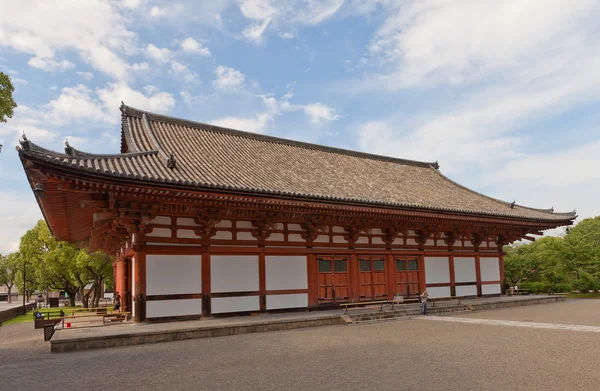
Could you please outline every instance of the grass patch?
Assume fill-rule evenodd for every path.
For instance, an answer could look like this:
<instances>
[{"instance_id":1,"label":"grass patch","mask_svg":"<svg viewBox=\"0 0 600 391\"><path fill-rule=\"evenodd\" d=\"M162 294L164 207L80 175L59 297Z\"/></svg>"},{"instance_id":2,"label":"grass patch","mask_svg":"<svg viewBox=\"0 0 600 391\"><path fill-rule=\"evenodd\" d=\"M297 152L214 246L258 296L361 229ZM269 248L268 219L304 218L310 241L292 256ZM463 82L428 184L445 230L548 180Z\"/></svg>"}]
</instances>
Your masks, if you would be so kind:
<instances>
[{"instance_id":1,"label":"grass patch","mask_svg":"<svg viewBox=\"0 0 600 391\"><path fill-rule=\"evenodd\" d=\"M600 293L595 293L592 292L588 293L570 293L566 294L567 299L568 298L575 299L600 299Z\"/></svg>"},{"instance_id":2,"label":"grass patch","mask_svg":"<svg viewBox=\"0 0 600 391\"><path fill-rule=\"evenodd\" d=\"M83 308L84 307L78 306L75 307L67 307L49 308L45 308L39 309L36 311L46 314L50 313L50 318L59 317L61 309L66 315L72 315L74 309L76 312L84 313ZM5 325L33 322L33 310L26 313L28 314L18 316L2 323L3 327ZM113 310L113 306L108 306L107 311L109 312Z\"/></svg>"}]
</instances>

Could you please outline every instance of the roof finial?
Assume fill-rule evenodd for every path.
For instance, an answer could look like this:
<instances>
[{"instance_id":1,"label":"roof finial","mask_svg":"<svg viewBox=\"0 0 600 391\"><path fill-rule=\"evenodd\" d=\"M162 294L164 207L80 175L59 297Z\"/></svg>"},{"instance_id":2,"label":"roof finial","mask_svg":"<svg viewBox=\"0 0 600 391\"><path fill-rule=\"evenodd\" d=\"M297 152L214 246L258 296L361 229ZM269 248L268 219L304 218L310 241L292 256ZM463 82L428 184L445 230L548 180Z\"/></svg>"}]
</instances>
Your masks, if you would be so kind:
<instances>
[{"instance_id":1,"label":"roof finial","mask_svg":"<svg viewBox=\"0 0 600 391\"><path fill-rule=\"evenodd\" d=\"M119 109L123 115L125 112L125 107L126 107L123 101L121 101L121 104Z\"/></svg>"},{"instance_id":2,"label":"roof finial","mask_svg":"<svg viewBox=\"0 0 600 391\"><path fill-rule=\"evenodd\" d=\"M516 201L513 201L510 206L511 209L515 209L514 208L516 204Z\"/></svg>"},{"instance_id":3,"label":"roof finial","mask_svg":"<svg viewBox=\"0 0 600 391\"><path fill-rule=\"evenodd\" d=\"M74 154L74 148L70 146L69 141L68 143L68 138L66 138L65 143L65 153L68 155L73 156Z\"/></svg>"},{"instance_id":4,"label":"roof finial","mask_svg":"<svg viewBox=\"0 0 600 391\"><path fill-rule=\"evenodd\" d=\"M168 159L167 160L167 167L171 169L177 168L176 167L176 160L175 156L173 152L172 151Z\"/></svg>"},{"instance_id":5,"label":"roof finial","mask_svg":"<svg viewBox=\"0 0 600 391\"><path fill-rule=\"evenodd\" d=\"M22 149L25 151L30 151L31 149L31 143L27 138L25 133L24 130L20 140L19 141L20 144Z\"/></svg>"}]
</instances>

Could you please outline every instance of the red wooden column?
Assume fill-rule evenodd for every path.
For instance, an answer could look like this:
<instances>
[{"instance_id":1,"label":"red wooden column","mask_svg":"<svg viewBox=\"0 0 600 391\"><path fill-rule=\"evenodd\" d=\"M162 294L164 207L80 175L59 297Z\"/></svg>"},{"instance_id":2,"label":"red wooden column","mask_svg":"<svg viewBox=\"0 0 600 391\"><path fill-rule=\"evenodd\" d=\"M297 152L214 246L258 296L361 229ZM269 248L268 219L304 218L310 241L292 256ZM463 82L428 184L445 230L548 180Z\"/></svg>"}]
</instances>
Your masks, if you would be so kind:
<instances>
[{"instance_id":1,"label":"red wooden column","mask_svg":"<svg viewBox=\"0 0 600 391\"><path fill-rule=\"evenodd\" d=\"M505 294L504 272L504 266L503 253L502 249L499 254L499 268L500 272L501 290L501 294Z\"/></svg>"},{"instance_id":2,"label":"red wooden column","mask_svg":"<svg viewBox=\"0 0 600 391\"><path fill-rule=\"evenodd\" d=\"M360 276L360 272L358 258L357 254L354 253L349 255L349 263L348 267L349 275L350 282L349 287L350 302L356 302L360 301L360 281L359 283Z\"/></svg>"},{"instance_id":3,"label":"red wooden column","mask_svg":"<svg viewBox=\"0 0 600 391\"><path fill-rule=\"evenodd\" d=\"M456 296L456 286L455 275L454 258L453 254L449 254L449 270L450 282L451 296Z\"/></svg>"},{"instance_id":4,"label":"red wooden column","mask_svg":"<svg viewBox=\"0 0 600 391\"><path fill-rule=\"evenodd\" d=\"M144 322L146 318L146 254L144 251L144 235L140 233L134 234L134 240L133 244L135 268L134 267L135 277L135 302L134 300L135 311L134 322L139 323Z\"/></svg>"},{"instance_id":5,"label":"red wooden column","mask_svg":"<svg viewBox=\"0 0 600 391\"><path fill-rule=\"evenodd\" d=\"M265 254L260 252L259 257L259 294L260 312L266 312L266 267Z\"/></svg>"},{"instance_id":6,"label":"red wooden column","mask_svg":"<svg viewBox=\"0 0 600 391\"><path fill-rule=\"evenodd\" d=\"M308 296L308 306L316 306L318 303L318 275L316 257L314 254L310 253L307 256L307 274Z\"/></svg>"},{"instance_id":7,"label":"red wooden column","mask_svg":"<svg viewBox=\"0 0 600 391\"><path fill-rule=\"evenodd\" d=\"M480 265L480 256L478 252L477 251L475 258L476 279L477 285L477 294L478 296L482 296L481 272Z\"/></svg>"},{"instance_id":8,"label":"red wooden column","mask_svg":"<svg viewBox=\"0 0 600 391\"><path fill-rule=\"evenodd\" d=\"M426 288L425 264L424 259L424 255L420 254L418 259L419 277L419 288L420 286L419 294L423 292Z\"/></svg>"},{"instance_id":9,"label":"red wooden column","mask_svg":"<svg viewBox=\"0 0 600 391\"><path fill-rule=\"evenodd\" d=\"M388 254L386 257L386 264L385 269L386 273L387 295L388 299L392 299L396 293L395 270L395 265L394 258L392 254Z\"/></svg>"},{"instance_id":10,"label":"red wooden column","mask_svg":"<svg viewBox=\"0 0 600 391\"><path fill-rule=\"evenodd\" d=\"M201 274L202 286L202 316L206 317L211 315L211 275L210 254L208 250L202 254Z\"/></svg>"}]
</instances>

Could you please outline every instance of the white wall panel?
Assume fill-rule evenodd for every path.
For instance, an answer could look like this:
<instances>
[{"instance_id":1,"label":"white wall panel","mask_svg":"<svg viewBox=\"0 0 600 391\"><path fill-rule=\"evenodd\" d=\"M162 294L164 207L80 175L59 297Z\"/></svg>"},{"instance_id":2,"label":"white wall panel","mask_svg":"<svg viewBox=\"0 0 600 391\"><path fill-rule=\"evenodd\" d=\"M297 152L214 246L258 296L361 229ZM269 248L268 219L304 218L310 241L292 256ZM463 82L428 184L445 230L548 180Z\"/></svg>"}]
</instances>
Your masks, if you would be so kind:
<instances>
[{"instance_id":1,"label":"white wall panel","mask_svg":"<svg viewBox=\"0 0 600 391\"><path fill-rule=\"evenodd\" d=\"M313 242L316 243L328 243L329 241L329 236L327 235L318 235Z\"/></svg>"},{"instance_id":2,"label":"white wall panel","mask_svg":"<svg viewBox=\"0 0 600 391\"><path fill-rule=\"evenodd\" d=\"M265 264L266 290L308 289L307 278L307 256L265 256Z\"/></svg>"},{"instance_id":3,"label":"white wall panel","mask_svg":"<svg viewBox=\"0 0 600 391\"><path fill-rule=\"evenodd\" d=\"M443 283L450 283L449 264L449 257L425 257L425 270L426 284Z\"/></svg>"},{"instance_id":4,"label":"white wall panel","mask_svg":"<svg viewBox=\"0 0 600 391\"><path fill-rule=\"evenodd\" d=\"M202 293L201 262L201 255L146 255L146 293L150 295L183 294Z\"/></svg>"},{"instance_id":5,"label":"white wall panel","mask_svg":"<svg viewBox=\"0 0 600 391\"><path fill-rule=\"evenodd\" d=\"M258 311L260 308L259 300L259 296L247 296L245 297L238 297L216 298L211 298L211 313L215 314L220 313L240 312L249 311Z\"/></svg>"},{"instance_id":6,"label":"white wall panel","mask_svg":"<svg viewBox=\"0 0 600 391\"><path fill-rule=\"evenodd\" d=\"M467 286L457 286L455 287L456 291L456 296L477 296L477 285L469 285Z\"/></svg>"},{"instance_id":7,"label":"white wall panel","mask_svg":"<svg viewBox=\"0 0 600 391\"><path fill-rule=\"evenodd\" d=\"M154 228L151 232L146 234L145 236L148 237L166 237L170 238L171 236L171 229L167 228Z\"/></svg>"},{"instance_id":8,"label":"white wall panel","mask_svg":"<svg viewBox=\"0 0 600 391\"><path fill-rule=\"evenodd\" d=\"M373 237L372 240L372 244L385 244L385 243L381 237Z\"/></svg>"},{"instance_id":9,"label":"white wall panel","mask_svg":"<svg viewBox=\"0 0 600 391\"><path fill-rule=\"evenodd\" d=\"M211 255L211 291L215 293L224 292L257 291L259 290L258 256L219 256Z\"/></svg>"},{"instance_id":10,"label":"white wall panel","mask_svg":"<svg viewBox=\"0 0 600 391\"><path fill-rule=\"evenodd\" d=\"M454 257L455 281L458 282L472 282L476 281L476 276L475 257Z\"/></svg>"},{"instance_id":11,"label":"white wall panel","mask_svg":"<svg viewBox=\"0 0 600 391\"><path fill-rule=\"evenodd\" d=\"M158 216L149 222L150 224L154 224L171 225L171 217L165 216Z\"/></svg>"},{"instance_id":12,"label":"white wall panel","mask_svg":"<svg viewBox=\"0 0 600 391\"><path fill-rule=\"evenodd\" d=\"M182 226L196 226L198 225L193 218L185 218L179 217L181 218L177 218L177 225Z\"/></svg>"},{"instance_id":13,"label":"white wall panel","mask_svg":"<svg viewBox=\"0 0 600 391\"><path fill-rule=\"evenodd\" d=\"M236 223L236 227L239 228L251 229L255 229L255 228L250 221L237 221Z\"/></svg>"},{"instance_id":14,"label":"white wall panel","mask_svg":"<svg viewBox=\"0 0 600 391\"><path fill-rule=\"evenodd\" d=\"M196 315L202 315L202 299L182 299L178 300L170 300L148 301L146 303L146 315L148 318L177 316Z\"/></svg>"},{"instance_id":15,"label":"white wall panel","mask_svg":"<svg viewBox=\"0 0 600 391\"><path fill-rule=\"evenodd\" d=\"M418 245L417 241L413 238L407 238L406 241L406 245Z\"/></svg>"},{"instance_id":16,"label":"white wall panel","mask_svg":"<svg viewBox=\"0 0 600 391\"><path fill-rule=\"evenodd\" d=\"M305 239L302 238L301 234L289 234L288 237L288 241L291 242L305 242Z\"/></svg>"},{"instance_id":17,"label":"white wall panel","mask_svg":"<svg viewBox=\"0 0 600 391\"><path fill-rule=\"evenodd\" d=\"M333 236L333 243L348 243L344 236L340 235L337 235Z\"/></svg>"},{"instance_id":18,"label":"white wall panel","mask_svg":"<svg viewBox=\"0 0 600 391\"><path fill-rule=\"evenodd\" d=\"M430 298L444 297L448 297L451 296L451 293L449 285L448 287L429 287L428 286L427 291L429 294Z\"/></svg>"},{"instance_id":19,"label":"white wall panel","mask_svg":"<svg viewBox=\"0 0 600 391\"><path fill-rule=\"evenodd\" d=\"M501 288L500 284L484 284L486 285L482 285L482 295L496 294L500 294L501 292Z\"/></svg>"},{"instance_id":20,"label":"white wall panel","mask_svg":"<svg viewBox=\"0 0 600 391\"><path fill-rule=\"evenodd\" d=\"M237 240L256 240L258 239L254 237L251 232L238 232L237 235Z\"/></svg>"},{"instance_id":21,"label":"white wall panel","mask_svg":"<svg viewBox=\"0 0 600 391\"><path fill-rule=\"evenodd\" d=\"M355 244L368 244L369 242L369 238L366 236L361 236L356 240Z\"/></svg>"},{"instance_id":22,"label":"white wall panel","mask_svg":"<svg viewBox=\"0 0 600 391\"><path fill-rule=\"evenodd\" d=\"M266 241L284 241L284 234L282 233L272 233L267 239L266 237Z\"/></svg>"},{"instance_id":23,"label":"white wall panel","mask_svg":"<svg viewBox=\"0 0 600 391\"><path fill-rule=\"evenodd\" d=\"M217 228L231 228L232 226L232 221L228 220L223 220L219 222L216 225Z\"/></svg>"},{"instance_id":24,"label":"white wall panel","mask_svg":"<svg viewBox=\"0 0 600 391\"><path fill-rule=\"evenodd\" d=\"M177 237L180 238L200 239L202 237L196 234L194 230L188 229L178 229L177 232Z\"/></svg>"},{"instance_id":25,"label":"white wall panel","mask_svg":"<svg viewBox=\"0 0 600 391\"><path fill-rule=\"evenodd\" d=\"M275 309L296 308L308 307L308 294L291 294L287 295L266 295L266 302L267 310Z\"/></svg>"},{"instance_id":26,"label":"white wall panel","mask_svg":"<svg viewBox=\"0 0 600 391\"><path fill-rule=\"evenodd\" d=\"M233 237L232 232L228 231L217 231L212 237L212 239L221 240L229 240L233 239Z\"/></svg>"},{"instance_id":27,"label":"white wall panel","mask_svg":"<svg viewBox=\"0 0 600 391\"><path fill-rule=\"evenodd\" d=\"M481 281L500 281L499 258L496 257L492 258L485 258L481 257L480 259Z\"/></svg>"}]
</instances>

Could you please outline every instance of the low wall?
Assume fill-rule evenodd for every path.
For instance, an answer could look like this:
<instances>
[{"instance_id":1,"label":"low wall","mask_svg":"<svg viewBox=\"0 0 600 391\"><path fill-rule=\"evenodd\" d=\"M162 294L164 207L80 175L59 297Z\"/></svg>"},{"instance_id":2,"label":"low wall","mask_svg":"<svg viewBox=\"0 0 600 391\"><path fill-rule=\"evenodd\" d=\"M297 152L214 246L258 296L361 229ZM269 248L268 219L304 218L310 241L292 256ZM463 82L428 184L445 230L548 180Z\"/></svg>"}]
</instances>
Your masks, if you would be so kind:
<instances>
[{"instance_id":1,"label":"low wall","mask_svg":"<svg viewBox=\"0 0 600 391\"><path fill-rule=\"evenodd\" d=\"M477 311L490 309L503 308L513 307L527 305L552 303L566 301L566 296L561 296L558 295L554 296L545 296L537 298L533 297L527 300L516 300L512 301L506 300L495 302L482 303L472 304L468 304L469 309Z\"/></svg>"},{"instance_id":2,"label":"low wall","mask_svg":"<svg viewBox=\"0 0 600 391\"><path fill-rule=\"evenodd\" d=\"M6 321L16 317L20 315L22 315L29 311L31 311L36 308L36 303L30 303L23 306L21 306L8 309L0 312L0 324Z\"/></svg>"}]
</instances>

